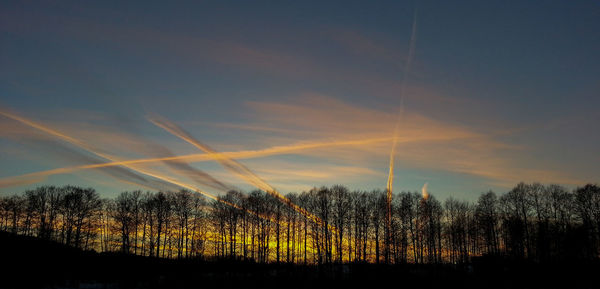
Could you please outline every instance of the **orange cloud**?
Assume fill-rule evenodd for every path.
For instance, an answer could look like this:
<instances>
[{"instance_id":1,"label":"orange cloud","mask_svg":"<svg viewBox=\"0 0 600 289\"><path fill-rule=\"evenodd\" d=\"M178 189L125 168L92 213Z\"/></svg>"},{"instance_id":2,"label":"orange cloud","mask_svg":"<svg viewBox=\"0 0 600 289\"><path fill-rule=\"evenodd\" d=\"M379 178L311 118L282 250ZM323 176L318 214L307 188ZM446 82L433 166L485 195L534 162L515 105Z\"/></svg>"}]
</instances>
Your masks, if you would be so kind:
<instances>
[{"instance_id":1,"label":"orange cloud","mask_svg":"<svg viewBox=\"0 0 600 289\"><path fill-rule=\"evenodd\" d=\"M309 159L314 169L284 159L279 165L291 176L294 169L298 172L294 177L286 177L273 171L273 166L263 160L253 162L253 167L273 186L281 188L305 187L326 175L342 183L353 176L338 169L331 169L331 166L365 169L380 175L370 175L374 178L385 175L382 170L387 165L396 117L394 108L383 109L356 105L323 95L315 94L304 94L292 102L248 102L251 120L243 124L213 124L231 130L232 135L241 130L253 131L248 140L255 146L262 145L262 149L230 151L214 154L190 154L176 155L186 148L170 143L168 147L177 148L172 155L161 155L151 150L146 139L135 134L117 131L112 127L88 124L84 121L58 124L59 131L69 131L69 136L50 134L105 156L109 156L113 161L84 164L0 179L0 187L42 181L46 176L86 169L97 169L114 166L131 167L145 172L147 176L160 175L167 182L175 181L184 183L189 188L197 188L180 179L184 178L194 180L194 169L183 170L170 166L171 171L156 171L170 167L160 166L161 162L174 162L189 163L231 159L238 160L283 155L297 155ZM407 110L403 117L399 130L396 162L403 167L438 170L473 175L481 178L490 184L508 187L519 181L558 182L564 184L579 184L583 182L565 173L523 162L522 157L528 153L527 148L500 141L497 136L505 136L511 130L481 131L463 124L452 123ZM24 126L14 124L10 134L15 138L42 137L39 132L27 133ZM381 186L385 186L385 177L381 177ZM220 143L219 148L233 145ZM10 127L5 119L0 122Z\"/></svg>"},{"instance_id":2,"label":"orange cloud","mask_svg":"<svg viewBox=\"0 0 600 289\"><path fill-rule=\"evenodd\" d=\"M526 148L497 140L496 135L507 135L507 129L481 132L467 126L439 120L406 110L400 123L398 135L397 161L407 166L468 174L484 178L491 184L513 184L519 181L559 182L565 184L581 184L581 180L571 177L567 173L538 168L533 164L521 164L522 155L527 154ZM269 129L292 128L286 136L289 140L308 136L341 139L351 137L374 138L393 135L396 118L394 110L382 110L354 105L323 95L307 94L298 98L295 103L257 102L247 103L257 114L256 123L247 124L256 127L264 126ZM325 162L342 161L356 165L374 167L387 162L390 146L385 143L376 143L357 150L344 147L333 147L321 150L302 151L303 155L310 155Z\"/></svg>"}]
</instances>

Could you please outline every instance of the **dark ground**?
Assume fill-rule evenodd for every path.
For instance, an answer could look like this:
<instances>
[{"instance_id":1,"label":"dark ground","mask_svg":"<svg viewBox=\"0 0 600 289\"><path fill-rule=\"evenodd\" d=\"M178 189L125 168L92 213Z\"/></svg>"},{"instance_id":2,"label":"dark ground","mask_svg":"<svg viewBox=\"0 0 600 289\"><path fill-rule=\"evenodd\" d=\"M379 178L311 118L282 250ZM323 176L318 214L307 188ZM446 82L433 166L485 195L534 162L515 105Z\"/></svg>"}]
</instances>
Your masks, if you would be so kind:
<instances>
[{"instance_id":1,"label":"dark ground","mask_svg":"<svg viewBox=\"0 0 600 289\"><path fill-rule=\"evenodd\" d=\"M264 264L236 261L169 260L120 254L99 254L95 252L86 252L57 243L0 232L0 258L3 269L0 269L0 288L326 288L508 288L600 288L600 262L567 261L553 264L542 264L493 258L476 258L472 264L464 266L438 265L397 265L393 266L362 264L311 266Z\"/></svg>"}]
</instances>

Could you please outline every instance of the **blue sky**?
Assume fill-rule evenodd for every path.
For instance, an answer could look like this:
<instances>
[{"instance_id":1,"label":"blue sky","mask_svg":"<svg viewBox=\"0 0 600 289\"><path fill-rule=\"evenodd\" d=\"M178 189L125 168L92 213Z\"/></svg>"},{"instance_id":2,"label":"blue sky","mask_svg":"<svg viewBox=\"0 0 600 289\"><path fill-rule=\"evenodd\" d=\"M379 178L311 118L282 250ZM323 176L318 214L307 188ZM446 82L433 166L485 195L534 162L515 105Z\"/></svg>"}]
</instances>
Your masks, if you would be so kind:
<instances>
[{"instance_id":1,"label":"blue sky","mask_svg":"<svg viewBox=\"0 0 600 289\"><path fill-rule=\"evenodd\" d=\"M152 115L160 115L219 152L248 152L237 160L269 184L283 192L300 191L319 185L345 184L354 189L386 188L389 155L396 122L400 118L394 185L396 190L418 190L427 182L429 191L442 198L450 196L471 200L486 190L507 191L518 181L556 183L571 187L599 180L600 136L597 132L600 79L600 5L594 1L264 1L151 2L3 1L0 5L0 110L41 124L76 139L117 160L128 160L203 153L199 149L148 121ZM184 182L212 194L223 193L196 178L203 171L231 187L249 190L254 186L213 161L179 160L190 167L185 172L166 162L146 162L134 168L77 170L33 178L18 175L108 161L78 146L5 116L0 118L0 194L17 193L42 184L75 184L92 186L108 197L127 189L177 189L135 169ZM277 147L295 148L300 144L322 144L315 147L259 155L249 152ZM405 79L413 20L416 15L415 51Z\"/></svg>"}]
</instances>

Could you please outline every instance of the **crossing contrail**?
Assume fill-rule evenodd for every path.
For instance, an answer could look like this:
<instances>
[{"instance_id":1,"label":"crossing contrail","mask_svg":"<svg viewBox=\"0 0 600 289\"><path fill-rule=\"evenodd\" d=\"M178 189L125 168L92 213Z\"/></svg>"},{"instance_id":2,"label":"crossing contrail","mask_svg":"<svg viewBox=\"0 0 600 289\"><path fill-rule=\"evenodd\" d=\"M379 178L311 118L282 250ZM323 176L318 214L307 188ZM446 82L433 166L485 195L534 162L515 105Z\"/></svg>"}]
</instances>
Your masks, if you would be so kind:
<instances>
[{"instance_id":1,"label":"crossing contrail","mask_svg":"<svg viewBox=\"0 0 600 289\"><path fill-rule=\"evenodd\" d=\"M321 219L307 210L295 204L289 199L280 193L274 188L244 165L230 158L202 143L180 127L166 119L159 116L156 115L147 117L150 122L189 143L201 150L218 162L225 168L250 184L271 195L290 207L316 223L322 225L326 224ZM336 231L335 227L327 223L328 228L334 231Z\"/></svg>"},{"instance_id":2,"label":"crossing contrail","mask_svg":"<svg viewBox=\"0 0 600 289\"><path fill-rule=\"evenodd\" d=\"M33 121L11 113L0 111L0 115L7 117L44 132L55 137L85 150L103 159L113 162L120 162L117 158L101 152L86 143L46 126ZM119 164L122 166L136 172L153 177L162 181L182 187L201 194L218 201L217 197L188 184L167 177L160 174L151 172L135 167L130 164Z\"/></svg>"},{"instance_id":3,"label":"crossing contrail","mask_svg":"<svg viewBox=\"0 0 600 289\"><path fill-rule=\"evenodd\" d=\"M81 170L92 169L99 169L107 167L130 165L158 162L183 161L192 162L210 161L221 158L242 159L255 158L290 153L322 148L341 146L362 146L390 141L392 137L384 137L382 138L374 138L351 140L304 143L278 146L257 150L248 150L232 152L222 152L218 155L198 154L193 154L166 156L109 162L59 168L36 172L15 176L0 179L0 187L8 187L39 182L52 175L68 173Z\"/></svg>"},{"instance_id":4,"label":"crossing contrail","mask_svg":"<svg viewBox=\"0 0 600 289\"><path fill-rule=\"evenodd\" d=\"M209 174L201 170L195 168L190 165L187 161L183 160L165 160L162 162L175 171L176 173L185 175L193 180L197 183L203 186L207 186L220 191L226 192L232 190L236 190L235 187L224 183L218 180ZM152 149L157 155L165 157L171 157L175 155L169 150L165 147L156 144L152 144Z\"/></svg>"},{"instance_id":5,"label":"crossing contrail","mask_svg":"<svg viewBox=\"0 0 600 289\"><path fill-rule=\"evenodd\" d=\"M100 152L91 146L82 141L46 126L20 116L11 113L0 111L0 115L7 117L44 132L83 149L101 158L114 162L119 162L116 158L104 153ZM262 218L274 221L272 217L249 210L241 207L236 204L227 201L204 191L192 185L167 177L161 174L147 171L127 164L121 163L120 165L131 170L157 179L161 181L187 189L193 192L199 193L211 199L233 207L256 215Z\"/></svg>"}]
</instances>

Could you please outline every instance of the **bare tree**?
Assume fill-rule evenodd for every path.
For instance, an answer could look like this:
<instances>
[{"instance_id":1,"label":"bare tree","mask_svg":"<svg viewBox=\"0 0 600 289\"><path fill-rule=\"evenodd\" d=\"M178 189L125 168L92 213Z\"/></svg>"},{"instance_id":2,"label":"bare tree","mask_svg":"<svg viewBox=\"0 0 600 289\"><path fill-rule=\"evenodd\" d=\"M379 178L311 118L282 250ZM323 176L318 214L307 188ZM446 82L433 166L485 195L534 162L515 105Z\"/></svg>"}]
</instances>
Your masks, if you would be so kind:
<instances>
[{"instance_id":1,"label":"bare tree","mask_svg":"<svg viewBox=\"0 0 600 289\"><path fill-rule=\"evenodd\" d=\"M446 200L444 204L445 218L445 234L448 242L447 247L451 263L466 263L469 261L468 242L468 226L469 204L465 202L458 201L452 198Z\"/></svg>"},{"instance_id":2,"label":"bare tree","mask_svg":"<svg viewBox=\"0 0 600 289\"><path fill-rule=\"evenodd\" d=\"M116 231L118 231L120 235L121 245L121 251L124 253L131 253L131 240L130 240L132 232L134 232L134 223L133 208L135 204L134 196L129 192L122 192L116 199L112 208L112 217L115 222Z\"/></svg>"},{"instance_id":3,"label":"bare tree","mask_svg":"<svg viewBox=\"0 0 600 289\"><path fill-rule=\"evenodd\" d=\"M25 198L17 195L12 196L0 199L0 206L2 209L2 220L3 218L2 226L3 230L12 232L12 233L16 234L20 232L21 219L24 217L26 210L26 202Z\"/></svg>"},{"instance_id":4,"label":"bare tree","mask_svg":"<svg viewBox=\"0 0 600 289\"><path fill-rule=\"evenodd\" d=\"M189 226L189 221L191 217L193 208L192 207L192 196L191 192L185 190L181 190L175 194L174 206L173 206L177 223L177 257L181 259L188 250Z\"/></svg>"},{"instance_id":5,"label":"bare tree","mask_svg":"<svg viewBox=\"0 0 600 289\"><path fill-rule=\"evenodd\" d=\"M495 193L491 191L483 194L479 197L476 209L476 217L478 228L480 228L485 246L485 250L486 254L491 254L495 255L499 253L500 246L499 241L498 225L499 219L498 204L498 200Z\"/></svg>"},{"instance_id":6,"label":"bare tree","mask_svg":"<svg viewBox=\"0 0 600 289\"><path fill-rule=\"evenodd\" d=\"M346 228L346 224L349 223L349 219L350 209L351 202L348 189L346 187L339 185L335 185L331 190L333 201L333 223L336 229L335 241L336 245L337 260L338 264L343 262L343 255L344 245L343 247L344 233Z\"/></svg>"},{"instance_id":7,"label":"bare tree","mask_svg":"<svg viewBox=\"0 0 600 289\"><path fill-rule=\"evenodd\" d=\"M448 198L443 205L432 195L424 196L417 193L402 192L392 197L390 220L387 221L387 194L377 190L370 192L349 191L343 186L314 188L307 192L286 195L291 202L315 215L319 221L310 218L265 192L255 191L248 195L237 191L231 191L221 196L218 201L208 202L201 195L184 190L176 192L123 192L114 199L101 199L93 188L43 186L16 196L0 197L0 229L17 234L32 235L61 242L74 247L104 251L114 251L166 258L203 257L211 254L216 257L248 259L263 263L274 262L325 264L349 262L398 263L468 263L474 256L485 255L505 256L542 262L572 258L598 259L600 251L600 191L597 185L588 184L571 192L561 186L519 183L513 189L499 197L492 191L480 195L475 204Z\"/></svg>"},{"instance_id":8,"label":"bare tree","mask_svg":"<svg viewBox=\"0 0 600 289\"><path fill-rule=\"evenodd\" d=\"M577 215L580 219L587 238L587 254L589 259L598 258L599 254L600 242L600 187L589 184L583 187L580 187L575 190L575 195Z\"/></svg>"}]
</instances>

